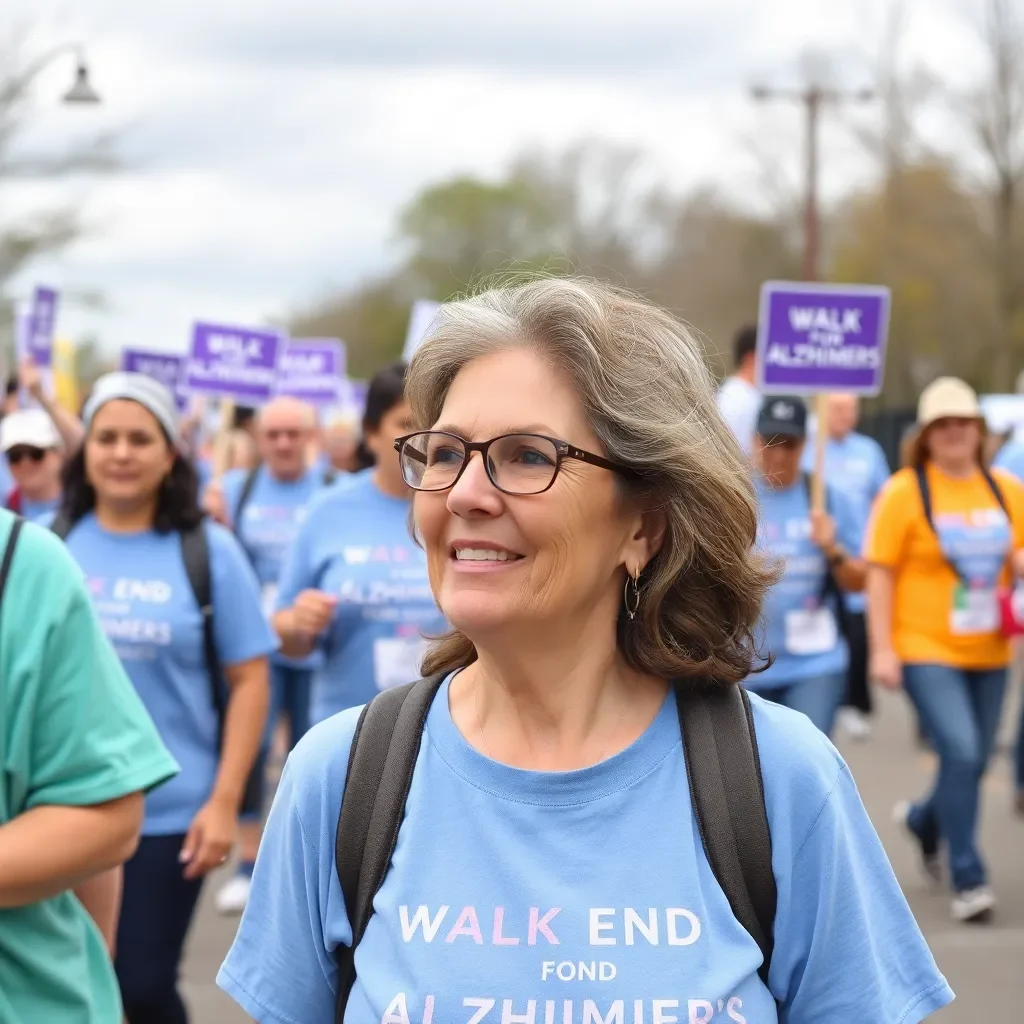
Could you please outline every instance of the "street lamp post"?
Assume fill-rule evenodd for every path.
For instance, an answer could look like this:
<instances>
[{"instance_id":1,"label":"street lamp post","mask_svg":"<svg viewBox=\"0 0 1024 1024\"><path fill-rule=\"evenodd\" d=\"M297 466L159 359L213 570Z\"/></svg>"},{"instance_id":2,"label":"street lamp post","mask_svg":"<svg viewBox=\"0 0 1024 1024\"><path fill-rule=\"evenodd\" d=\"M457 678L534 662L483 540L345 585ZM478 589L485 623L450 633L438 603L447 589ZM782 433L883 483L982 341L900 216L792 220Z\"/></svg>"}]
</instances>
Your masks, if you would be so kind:
<instances>
[{"instance_id":1,"label":"street lamp post","mask_svg":"<svg viewBox=\"0 0 1024 1024\"><path fill-rule=\"evenodd\" d=\"M751 91L754 99L760 102L783 100L803 104L805 114L804 249L803 276L806 281L816 281L819 276L819 218L818 201L819 169L819 135L821 111L826 104L837 105L844 102L868 103L875 97L871 88L845 92L812 84L802 89L787 90L770 88L762 85L755 86Z\"/></svg>"},{"instance_id":2,"label":"street lamp post","mask_svg":"<svg viewBox=\"0 0 1024 1024\"><path fill-rule=\"evenodd\" d=\"M77 59L75 81L62 98L62 102L71 105L91 105L101 103L101 98L92 85L83 47L76 43L67 43L56 46L40 55L29 63L25 69L5 80L0 79L0 105L10 102L22 92L44 70L58 59L68 53L74 53Z\"/></svg>"}]
</instances>

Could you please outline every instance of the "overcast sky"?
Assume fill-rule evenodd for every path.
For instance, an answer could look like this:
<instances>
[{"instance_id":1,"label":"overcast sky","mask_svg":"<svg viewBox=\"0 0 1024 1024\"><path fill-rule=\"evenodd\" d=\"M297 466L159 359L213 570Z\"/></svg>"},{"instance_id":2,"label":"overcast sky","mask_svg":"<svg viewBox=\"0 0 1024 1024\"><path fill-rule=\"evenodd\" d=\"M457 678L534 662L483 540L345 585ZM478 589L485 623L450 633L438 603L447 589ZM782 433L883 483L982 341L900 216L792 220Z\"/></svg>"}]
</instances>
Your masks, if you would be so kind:
<instances>
[{"instance_id":1,"label":"overcast sky","mask_svg":"<svg viewBox=\"0 0 1024 1024\"><path fill-rule=\"evenodd\" d=\"M759 171L749 140L783 161L794 184L799 176L800 121L795 109L754 107L746 97L751 82L795 83L802 54L814 49L829 56L842 85L867 84L884 32L886 0L517 0L515 4L483 4L476 0L373 0L367 4L321 0L3 0L0 36L19 24L28 32L25 57L62 41L84 41L103 107L71 109L56 102L74 72L70 56L38 78L31 147L49 152L90 133L117 129L128 169L112 178L3 186L0 213L5 218L58 202L78 201L97 230L56 260L39 261L14 284L25 295L38 280L68 291L97 290L107 299L102 312L63 305L58 326L73 337L93 332L113 349L128 345L184 350L193 318L262 323L381 270L396 258L393 215L421 186L460 171L494 176L526 146L561 148L593 135L644 147L658 173L678 191L709 181L756 206ZM968 82L981 66L971 31L981 0L909 0L904 63L923 64L956 81ZM834 123L824 135L825 189L832 196L865 180L872 168L846 128Z\"/></svg>"}]
</instances>

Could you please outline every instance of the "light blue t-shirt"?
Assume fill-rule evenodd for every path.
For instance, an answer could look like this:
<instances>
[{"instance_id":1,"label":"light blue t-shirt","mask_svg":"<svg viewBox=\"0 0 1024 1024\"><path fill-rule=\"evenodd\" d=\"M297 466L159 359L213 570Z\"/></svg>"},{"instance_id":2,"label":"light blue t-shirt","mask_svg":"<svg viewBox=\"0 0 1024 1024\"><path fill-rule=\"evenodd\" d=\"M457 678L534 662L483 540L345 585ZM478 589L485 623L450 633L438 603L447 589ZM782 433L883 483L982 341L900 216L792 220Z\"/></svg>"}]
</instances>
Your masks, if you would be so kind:
<instances>
[{"instance_id":1,"label":"light blue t-shirt","mask_svg":"<svg viewBox=\"0 0 1024 1024\"><path fill-rule=\"evenodd\" d=\"M648 730L628 749L590 768L569 772L523 771L489 760L466 742L450 717L447 681L430 709L392 866L374 902L375 910L355 957L358 977L345 1014L346 1024L642 1024L766 1024L777 1021L776 998L793 1024L851 1024L859 1020L914 1024L952 999L912 916L842 758L804 716L753 697L778 896L769 993L757 975L762 953L734 916L708 864L692 808L675 702L671 695ZM334 863L335 837L357 709L315 726L290 755L261 844L249 902L218 982L260 1024L333 1024L336 982L334 950L352 939Z\"/></svg>"},{"instance_id":2,"label":"light blue t-shirt","mask_svg":"<svg viewBox=\"0 0 1024 1024\"><path fill-rule=\"evenodd\" d=\"M843 440L827 439L825 450L825 476L829 487L844 493L851 501L862 532L866 529L873 503L890 476L890 471L883 449L875 440L857 432L850 432ZM852 612L864 612L866 607L866 595L862 593L845 594L846 607ZM805 448L804 467L806 472L814 472L814 447L810 444Z\"/></svg>"},{"instance_id":3,"label":"light blue t-shirt","mask_svg":"<svg viewBox=\"0 0 1024 1024\"><path fill-rule=\"evenodd\" d=\"M1003 445L997 454L993 464L997 468L1003 469L1024 481L1024 441L1014 437Z\"/></svg>"},{"instance_id":4,"label":"light blue t-shirt","mask_svg":"<svg viewBox=\"0 0 1024 1024\"><path fill-rule=\"evenodd\" d=\"M113 534L101 528L91 512L76 524L66 540L68 548L85 573L100 621L165 743L182 769L178 776L146 797L143 835L183 834L212 791L218 762L218 722L204 657L201 615L186 573L178 533ZM204 524L210 551L215 641L223 665L229 666L272 653L278 646L264 619L253 571L234 536L227 529L208 521Z\"/></svg>"},{"instance_id":5,"label":"light blue t-shirt","mask_svg":"<svg viewBox=\"0 0 1024 1024\"><path fill-rule=\"evenodd\" d=\"M762 690L785 686L811 678L845 673L850 653L840 630L834 599L829 599L824 607L820 605L827 569L826 557L810 538L810 501L803 478L787 489L772 490L759 475L754 481L759 503L758 548L784 564L785 575L768 593L762 615L764 650L775 656L775 663L766 671L752 676L744 683L749 689ZM849 499L841 492L828 486L828 511L836 521L838 542L849 552L856 553L861 550L863 528Z\"/></svg>"},{"instance_id":6,"label":"light blue t-shirt","mask_svg":"<svg viewBox=\"0 0 1024 1024\"><path fill-rule=\"evenodd\" d=\"M294 481L278 481L264 466L257 468L253 486L247 499L239 522L237 507L250 470L232 470L224 475L222 483L226 506L231 516L236 535L249 556L261 585L277 585L287 550L312 498L322 487L322 476L311 469Z\"/></svg>"},{"instance_id":7,"label":"light blue t-shirt","mask_svg":"<svg viewBox=\"0 0 1024 1024\"><path fill-rule=\"evenodd\" d=\"M52 519L60 504L60 497L40 502L34 501L22 495L20 513L25 519L45 525Z\"/></svg>"},{"instance_id":8,"label":"light blue t-shirt","mask_svg":"<svg viewBox=\"0 0 1024 1024\"><path fill-rule=\"evenodd\" d=\"M263 608L268 620L275 610L278 587L285 556L305 515L310 501L323 488L323 476L310 469L295 481L279 481L263 466L256 470L254 484L242 510L241 520L238 515L241 493L250 474L250 470L233 470L225 474L222 484L225 501L236 534L254 567L261 590ZM295 667L313 668L317 660L315 656L304 659L288 659L276 653L273 661Z\"/></svg>"},{"instance_id":9,"label":"light blue t-shirt","mask_svg":"<svg viewBox=\"0 0 1024 1024\"><path fill-rule=\"evenodd\" d=\"M445 625L430 590L424 552L413 542L409 527L410 501L384 495L373 480L374 470L368 470L326 490L313 501L289 551L280 582L278 609L291 607L301 590L320 589L339 598L332 624L318 642L324 658L315 671L311 702L311 718L314 723L345 709L366 703L380 690L419 678L419 665L426 647L423 636L443 632Z\"/></svg>"}]
</instances>

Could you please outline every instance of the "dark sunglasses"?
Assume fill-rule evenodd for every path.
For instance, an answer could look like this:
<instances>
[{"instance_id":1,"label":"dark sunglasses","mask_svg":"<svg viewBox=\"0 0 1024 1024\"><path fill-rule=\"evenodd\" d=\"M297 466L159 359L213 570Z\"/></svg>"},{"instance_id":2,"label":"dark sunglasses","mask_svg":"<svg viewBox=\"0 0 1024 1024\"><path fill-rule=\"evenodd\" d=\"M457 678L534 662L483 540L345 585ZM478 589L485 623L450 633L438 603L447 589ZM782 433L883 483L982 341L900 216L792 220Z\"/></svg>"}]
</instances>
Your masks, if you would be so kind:
<instances>
[{"instance_id":1,"label":"dark sunglasses","mask_svg":"<svg viewBox=\"0 0 1024 1024\"><path fill-rule=\"evenodd\" d=\"M10 465L17 465L26 459L38 464L45 458L46 450L34 447L24 446L11 448L7 454L7 458Z\"/></svg>"},{"instance_id":2,"label":"dark sunglasses","mask_svg":"<svg viewBox=\"0 0 1024 1024\"><path fill-rule=\"evenodd\" d=\"M422 431L396 439L394 448L398 451L404 480L410 488L421 491L443 491L454 486L467 466L472 452L480 452L488 478L498 490L511 495L533 495L545 492L552 486L564 461L568 459L582 461L632 478L639 474L633 469L578 448L563 440L542 435L523 433L502 435L483 442L469 442L457 435L441 431Z\"/></svg>"}]
</instances>

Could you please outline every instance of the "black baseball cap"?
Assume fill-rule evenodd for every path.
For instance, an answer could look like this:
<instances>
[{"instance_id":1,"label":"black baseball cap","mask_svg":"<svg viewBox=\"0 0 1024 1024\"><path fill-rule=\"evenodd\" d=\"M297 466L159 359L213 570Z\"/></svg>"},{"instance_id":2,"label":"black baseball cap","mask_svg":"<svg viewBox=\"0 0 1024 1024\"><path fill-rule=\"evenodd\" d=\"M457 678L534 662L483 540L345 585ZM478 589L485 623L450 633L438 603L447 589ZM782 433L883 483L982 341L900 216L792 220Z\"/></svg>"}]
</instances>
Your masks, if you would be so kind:
<instances>
[{"instance_id":1,"label":"black baseball cap","mask_svg":"<svg viewBox=\"0 0 1024 1024\"><path fill-rule=\"evenodd\" d=\"M769 396L764 399L758 418L756 430L758 435L764 438L785 437L804 439L807 435L807 409L802 399L785 396Z\"/></svg>"}]
</instances>

